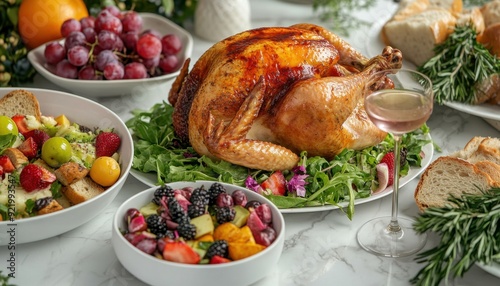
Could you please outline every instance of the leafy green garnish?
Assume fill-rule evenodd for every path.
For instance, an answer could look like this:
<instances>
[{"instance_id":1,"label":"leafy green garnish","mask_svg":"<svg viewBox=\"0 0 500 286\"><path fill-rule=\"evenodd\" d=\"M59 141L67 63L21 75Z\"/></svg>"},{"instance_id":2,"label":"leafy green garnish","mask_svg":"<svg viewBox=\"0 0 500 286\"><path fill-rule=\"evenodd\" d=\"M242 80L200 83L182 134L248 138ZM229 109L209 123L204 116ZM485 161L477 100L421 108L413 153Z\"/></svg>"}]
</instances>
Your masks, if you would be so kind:
<instances>
[{"instance_id":1,"label":"leafy green garnish","mask_svg":"<svg viewBox=\"0 0 500 286\"><path fill-rule=\"evenodd\" d=\"M17 136L12 134L6 134L4 135L0 135L0 154L2 154L5 149L12 147L17 138Z\"/></svg>"},{"instance_id":2,"label":"leafy green garnish","mask_svg":"<svg viewBox=\"0 0 500 286\"><path fill-rule=\"evenodd\" d=\"M25 209L26 213L31 214L29 215L33 214L33 210L35 206L35 201L31 199L27 199L25 203L26 207Z\"/></svg>"},{"instance_id":3,"label":"leafy green garnish","mask_svg":"<svg viewBox=\"0 0 500 286\"><path fill-rule=\"evenodd\" d=\"M53 199L56 199L62 197L61 188L62 190L62 184L58 181L57 180L51 184L50 188L52 195Z\"/></svg>"},{"instance_id":4,"label":"leafy green garnish","mask_svg":"<svg viewBox=\"0 0 500 286\"><path fill-rule=\"evenodd\" d=\"M132 112L133 117L126 122L134 137L134 156L132 168L145 173L152 172L157 173L157 184L179 181L188 181L201 180L220 181L244 187L246 178L251 175L259 184L270 176L271 172L246 168L232 164L226 161L215 161L206 156L199 156L191 146L182 146L175 135L172 123L172 117L173 107L165 102L154 105L149 111L136 110ZM376 165L385 153L394 150L394 141L392 136L388 135L383 142L375 146L358 151L346 149L330 161L320 157L308 157L306 152L301 152L299 165L305 166L307 175L305 188L306 192L305 198L290 195L286 196L266 195L279 208L307 207L329 204L341 207L340 203L347 202L346 214L351 219L354 213L354 203L356 199L369 197L372 190L376 188L378 183L376 179ZM402 137L402 146L407 152L407 160L401 168L401 176L407 175L410 165L420 167L422 147L431 142L425 135L430 131L425 124L418 130ZM293 175L291 171L282 171L288 181Z\"/></svg>"},{"instance_id":5,"label":"leafy green garnish","mask_svg":"<svg viewBox=\"0 0 500 286\"><path fill-rule=\"evenodd\" d=\"M482 44L478 43L476 39L477 33L471 25L465 25L463 26L456 26L455 29L443 43L439 44L434 48L435 56L418 68L419 71L427 75L433 83L433 89L436 102L441 104L447 101L453 101L471 104L476 102L476 84L488 79L491 75L500 73L500 59L492 55Z\"/></svg>"},{"instance_id":6,"label":"leafy green garnish","mask_svg":"<svg viewBox=\"0 0 500 286\"><path fill-rule=\"evenodd\" d=\"M411 281L415 285L439 285L443 279L447 280L451 276L462 276L473 265L477 262L481 262L487 264L500 261L500 188L495 188L480 194L464 194L459 197L450 197L447 205L443 207L435 207L426 209L417 219L414 225L415 230L420 233L432 231L440 235L441 239L439 245L419 254L417 258L418 262L426 264Z\"/></svg>"},{"instance_id":7,"label":"leafy green garnish","mask_svg":"<svg viewBox=\"0 0 500 286\"><path fill-rule=\"evenodd\" d=\"M0 204L0 214L2 218L3 221L5 221L9 219L8 212L8 207L6 205L2 204Z\"/></svg>"}]
</instances>

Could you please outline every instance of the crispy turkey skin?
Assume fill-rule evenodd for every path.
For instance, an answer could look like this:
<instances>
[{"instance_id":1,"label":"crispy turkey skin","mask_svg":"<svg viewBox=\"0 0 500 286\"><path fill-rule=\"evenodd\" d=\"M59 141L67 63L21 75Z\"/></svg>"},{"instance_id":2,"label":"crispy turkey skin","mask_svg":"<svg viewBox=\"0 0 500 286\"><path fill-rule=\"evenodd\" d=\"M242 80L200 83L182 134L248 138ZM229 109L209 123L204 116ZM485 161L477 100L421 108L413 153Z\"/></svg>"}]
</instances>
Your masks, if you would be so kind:
<instances>
[{"instance_id":1,"label":"crispy turkey skin","mask_svg":"<svg viewBox=\"0 0 500 286\"><path fill-rule=\"evenodd\" d=\"M174 106L173 123L177 136L185 142L189 142L198 153L254 169L271 170L291 169L299 162L298 153L306 150L311 157L316 155L331 158L346 148L360 149L379 143L387 134L380 130L366 117L362 99L367 91L384 86L383 79L373 79L370 75L379 70L401 67L402 55L398 50L386 47L381 55L369 60L336 35L321 27L310 24L298 24L290 27L272 27L249 30L220 41L207 50L189 72L190 61L186 61L169 94L169 102Z\"/></svg>"}]
</instances>

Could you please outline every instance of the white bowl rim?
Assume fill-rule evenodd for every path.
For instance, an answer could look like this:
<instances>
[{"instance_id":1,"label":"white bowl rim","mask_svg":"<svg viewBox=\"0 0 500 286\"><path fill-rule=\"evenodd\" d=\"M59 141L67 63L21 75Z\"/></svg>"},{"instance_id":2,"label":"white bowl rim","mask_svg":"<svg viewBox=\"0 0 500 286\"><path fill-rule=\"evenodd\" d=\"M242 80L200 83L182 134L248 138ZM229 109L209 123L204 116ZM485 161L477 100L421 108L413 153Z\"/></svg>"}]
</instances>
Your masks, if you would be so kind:
<instances>
[{"instance_id":1,"label":"white bowl rim","mask_svg":"<svg viewBox=\"0 0 500 286\"><path fill-rule=\"evenodd\" d=\"M273 243L258 253L242 259L228 263L216 264L189 264L173 262L157 258L138 249L125 239L124 236L118 227L123 217L119 217L119 212L123 209L123 205L127 204L148 192L152 192L160 186L154 186L156 187L151 187L140 192L129 198L119 206L113 218L113 232L119 236L121 241L129 246L132 250L146 259L164 264L166 266L171 266L191 269L210 268L226 268L235 265L241 264L264 255L272 248L277 247L277 242L280 240L284 240L285 230L285 223L283 215L281 212L277 211L279 220L281 224L281 231L275 239ZM268 204L273 208L278 209L267 198L254 192L255 194L259 196L259 200ZM224 185L232 187L236 189L244 189L247 191L252 192L251 190L241 187L221 182L217 182ZM199 181L192 181L192 183L215 183L218 181L197 180ZM187 181L166 183L166 185L180 183L190 183Z\"/></svg>"},{"instance_id":2,"label":"white bowl rim","mask_svg":"<svg viewBox=\"0 0 500 286\"><path fill-rule=\"evenodd\" d=\"M15 220L16 224L19 224L26 221L34 221L41 220L57 215L64 215L65 213L75 209L75 208L79 208L91 203L105 195L109 188L119 184L123 181L127 179L130 170L132 165L133 160L131 160L122 169L122 174L118 180L110 187L100 194L90 199L79 204L68 207L59 211L46 214L38 216L29 217ZM17 90L21 89L29 91L36 95L36 92L46 92L57 93L61 95L72 97L76 98L80 100L85 101L91 104L100 106L103 109L109 112L114 118L119 120L119 122L122 122L127 131L128 129L122 119L112 111L106 107L93 100L66 92L48 89L36 88L26 88L22 87L18 88L15 88L0 88L0 91L10 91ZM130 132L125 134L130 142L133 142ZM5 221L0 221L0 225L3 224L10 224L11 222L7 220L3 220ZM131 158L133 159L133 154L134 150L132 144L132 151Z\"/></svg>"}]
</instances>

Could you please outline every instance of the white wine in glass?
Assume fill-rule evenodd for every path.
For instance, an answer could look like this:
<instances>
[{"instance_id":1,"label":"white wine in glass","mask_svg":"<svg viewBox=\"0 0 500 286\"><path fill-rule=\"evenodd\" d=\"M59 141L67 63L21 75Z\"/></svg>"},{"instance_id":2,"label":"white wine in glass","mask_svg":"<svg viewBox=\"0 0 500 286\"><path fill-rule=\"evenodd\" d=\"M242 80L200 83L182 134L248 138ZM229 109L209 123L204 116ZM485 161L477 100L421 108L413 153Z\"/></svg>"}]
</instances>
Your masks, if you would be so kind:
<instances>
[{"instance_id":1,"label":"white wine in glass","mask_svg":"<svg viewBox=\"0 0 500 286\"><path fill-rule=\"evenodd\" d=\"M367 222L358 230L357 239L361 247L374 254L389 257L401 257L413 254L422 249L426 242L426 235L416 233L413 228L413 219L398 217L398 202L401 136L417 129L426 122L432 113L433 103L432 83L426 76L416 71L402 69L381 71L372 75L370 84L379 81L387 82L387 78L394 84L394 88L385 88L375 91L367 90L364 103L366 112L371 121L382 130L391 133L394 138L394 177L392 199L392 216L378 217Z\"/></svg>"}]
</instances>

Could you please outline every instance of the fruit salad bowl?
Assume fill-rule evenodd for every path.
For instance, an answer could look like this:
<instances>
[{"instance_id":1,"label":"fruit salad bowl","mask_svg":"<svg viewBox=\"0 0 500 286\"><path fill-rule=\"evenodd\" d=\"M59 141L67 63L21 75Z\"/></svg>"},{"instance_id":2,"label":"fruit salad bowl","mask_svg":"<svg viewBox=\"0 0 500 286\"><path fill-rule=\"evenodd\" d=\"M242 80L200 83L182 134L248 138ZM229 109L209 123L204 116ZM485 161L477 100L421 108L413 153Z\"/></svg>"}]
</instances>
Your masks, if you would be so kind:
<instances>
[{"instance_id":1,"label":"fruit salad bowl","mask_svg":"<svg viewBox=\"0 0 500 286\"><path fill-rule=\"evenodd\" d=\"M280 258L284 243L285 228L283 216L275 206L263 196L244 188L228 184L220 183L229 195L241 191L246 195L248 202L258 202L268 205L272 219L270 225L275 231L275 239L266 248L254 254L220 264L214 261L191 264L177 262L180 256L188 256L187 252L181 251L172 251L181 255L175 255L173 260L166 257L166 243L163 252L163 257L157 257L158 253L148 254L138 246L134 246L126 233L132 223L130 221L131 210L138 210L142 213L147 212L155 193L159 187L153 187L139 193L125 201L118 209L113 219L112 232L112 244L119 261L133 275L149 285L204 285L250 285L270 274ZM186 188L198 188L202 187L207 189L215 182L207 181L197 181L195 182L177 182L166 184L175 191ZM254 211L250 211L246 225L241 224L239 229L247 227L251 229L251 217ZM213 232L213 236L217 242L218 231L223 224L219 224ZM230 241L229 243L229 258L232 258ZM160 239L156 238L158 242L157 246L160 247ZM197 231L204 228L197 225ZM224 223L232 225L234 221ZM208 256L209 249L204 257ZM196 224L192 218L191 223ZM259 242L257 237L254 242ZM190 240L186 240L188 245Z\"/></svg>"},{"instance_id":2,"label":"fruit salad bowl","mask_svg":"<svg viewBox=\"0 0 500 286\"><path fill-rule=\"evenodd\" d=\"M123 121L112 111L94 101L68 93L43 89L23 88L35 95L39 103L42 115L49 116L57 116L64 113L72 121L88 127L97 127L102 129L113 128L115 133L122 139L118 151L119 157L120 173L117 181L97 196L55 212L11 221L0 221L0 245L19 244L37 241L57 236L80 226L91 220L105 210L118 194L126 180L132 164L133 154L133 145L131 136ZM0 98L10 92L19 88L0 88Z\"/></svg>"},{"instance_id":3,"label":"fruit salad bowl","mask_svg":"<svg viewBox=\"0 0 500 286\"><path fill-rule=\"evenodd\" d=\"M191 35L184 29L164 17L150 13L137 13L143 18L143 31L153 30L162 35L175 34L180 38L182 45L182 49L177 55L179 62L177 71L153 77L149 77L144 79L93 80L72 79L61 77L56 74L55 66L47 64L44 54L46 45L42 45L32 50L28 54L28 59L38 73L51 82L75 94L91 98L117 96L124 96L132 94L141 94L145 90L149 90L153 88L161 88L166 90L168 82L171 82L179 74L179 70L185 60L191 57L193 46L193 40ZM64 43L64 38L59 42Z\"/></svg>"}]
</instances>

